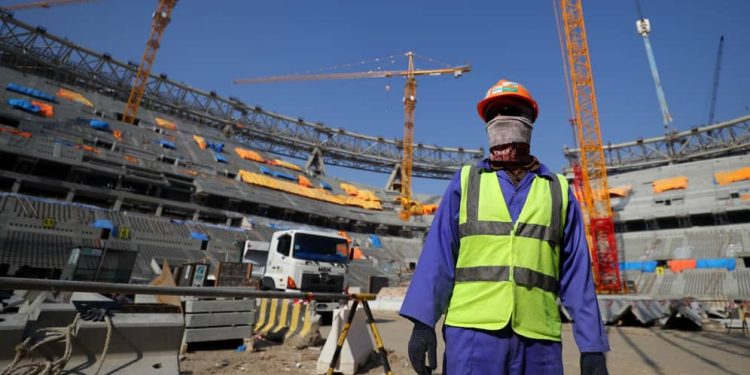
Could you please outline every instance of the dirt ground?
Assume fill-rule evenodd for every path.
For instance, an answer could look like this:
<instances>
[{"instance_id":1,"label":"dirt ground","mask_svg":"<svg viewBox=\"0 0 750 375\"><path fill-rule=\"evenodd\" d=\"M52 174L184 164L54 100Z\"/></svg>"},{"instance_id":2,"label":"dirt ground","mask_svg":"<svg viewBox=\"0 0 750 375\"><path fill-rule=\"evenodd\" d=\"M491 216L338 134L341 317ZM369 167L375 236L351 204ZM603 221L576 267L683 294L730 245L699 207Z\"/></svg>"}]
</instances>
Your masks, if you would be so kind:
<instances>
[{"instance_id":1,"label":"dirt ground","mask_svg":"<svg viewBox=\"0 0 750 375\"><path fill-rule=\"evenodd\" d=\"M607 327L612 351L606 356L610 374L650 375L717 374L742 375L750 373L750 337L734 329L730 335L720 328L689 331L666 330L661 328ZM262 347L259 352L236 352L229 348L209 350L203 349L190 352L181 360L181 374L314 374L320 348L295 349L285 345L270 345ZM406 349L411 327L411 323L392 312L375 312L378 327L386 347L389 351L389 361L395 374L414 374L408 364ZM573 339L570 324L563 325L563 357L565 372L571 374L579 374L579 354ZM358 373L365 374L383 374L375 358ZM439 357L442 362L442 338L439 337ZM322 327L321 332L326 337L330 327ZM441 367L434 374L441 374Z\"/></svg>"}]
</instances>

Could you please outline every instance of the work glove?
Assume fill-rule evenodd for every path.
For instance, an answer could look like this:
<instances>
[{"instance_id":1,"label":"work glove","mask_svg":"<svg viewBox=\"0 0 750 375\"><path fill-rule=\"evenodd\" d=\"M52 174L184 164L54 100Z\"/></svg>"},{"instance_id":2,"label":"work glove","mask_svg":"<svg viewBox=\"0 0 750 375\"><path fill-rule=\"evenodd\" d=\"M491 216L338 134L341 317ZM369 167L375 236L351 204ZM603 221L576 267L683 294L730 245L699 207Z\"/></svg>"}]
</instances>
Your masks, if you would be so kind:
<instances>
[{"instance_id":1,"label":"work glove","mask_svg":"<svg viewBox=\"0 0 750 375\"><path fill-rule=\"evenodd\" d=\"M588 352L586 353L581 353L580 360L581 375L608 375L604 353L598 352Z\"/></svg>"},{"instance_id":2,"label":"work glove","mask_svg":"<svg viewBox=\"0 0 750 375\"><path fill-rule=\"evenodd\" d=\"M427 325L415 320L414 327L408 345L408 352L410 361L412 366L418 375L431 375L433 369L437 368L437 342L435 330ZM425 363L425 357L427 357L427 363Z\"/></svg>"},{"instance_id":3,"label":"work glove","mask_svg":"<svg viewBox=\"0 0 750 375\"><path fill-rule=\"evenodd\" d=\"M90 308L81 314L81 319L85 321L92 321L97 322L104 321L106 316L111 318L112 314L107 308Z\"/></svg>"}]
</instances>

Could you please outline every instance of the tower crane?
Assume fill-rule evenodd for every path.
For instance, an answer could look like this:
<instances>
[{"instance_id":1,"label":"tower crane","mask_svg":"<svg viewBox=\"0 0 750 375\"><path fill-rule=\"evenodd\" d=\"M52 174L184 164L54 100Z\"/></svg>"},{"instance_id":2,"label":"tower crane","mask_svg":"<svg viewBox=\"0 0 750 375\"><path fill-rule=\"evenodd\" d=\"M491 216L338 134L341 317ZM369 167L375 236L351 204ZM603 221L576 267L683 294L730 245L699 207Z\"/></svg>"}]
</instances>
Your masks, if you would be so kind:
<instances>
[{"instance_id":1,"label":"tower crane","mask_svg":"<svg viewBox=\"0 0 750 375\"><path fill-rule=\"evenodd\" d=\"M53 6L57 6L71 4L89 2L96 0L49 0L47 1L40 1L24 3L17 4L5 6L0 6L3 10L12 11L23 10L37 8L49 8Z\"/></svg>"},{"instance_id":2,"label":"tower crane","mask_svg":"<svg viewBox=\"0 0 750 375\"><path fill-rule=\"evenodd\" d=\"M720 38L716 62L713 79L712 93L711 98L709 114L708 125L714 124L716 103L717 96L719 84L720 71L723 51L724 36L722 35Z\"/></svg>"},{"instance_id":3,"label":"tower crane","mask_svg":"<svg viewBox=\"0 0 750 375\"><path fill-rule=\"evenodd\" d=\"M405 221L413 215L418 214L423 210L418 202L412 201L411 178L413 159L413 141L414 113L416 105L416 91L417 85L416 76L437 76L451 74L457 78L472 69L470 65L453 66L440 69L414 69L414 52L407 52L408 65L406 70L395 70L343 73L292 75L239 79L232 81L236 84L251 84L298 81L325 80L375 78L404 77L406 81L404 88L404 134L402 148L401 175L401 194L400 199L401 209L398 216Z\"/></svg>"},{"instance_id":4,"label":"tower crane","mask_svg":"<svg viewBox=\"0 0 750 375\"><path fill-rule=\"evenodd\" d=\"M156 10L153 14L152 29L140 64L136 73L126 106L122 116L122 121L127 123L134 124L136 119L137 114L156 55L159 48L161 39L165 29L171 20L171 13L178 0L160 0Z\"/></svg>"},{"instance_id":5,"label":"tower crane","mask_svg":"<svg viewBox=\"0 0 750 375\"><path fill-rule=\"evenodd\" d=\"M598 110L583 14L581 0L560 0L561 18L563 27L565 44L567 48L567 65L569 73L569 94L572 98L574 113L574 125L579 151L579 164L574 167L576 181L574 185L579 187L587 226L595 285L598 292L618 293L622 291L619 269L617 246L614 230L614 223L608 190L606 163L602 145Z\"/></svg>"}]
</instances>

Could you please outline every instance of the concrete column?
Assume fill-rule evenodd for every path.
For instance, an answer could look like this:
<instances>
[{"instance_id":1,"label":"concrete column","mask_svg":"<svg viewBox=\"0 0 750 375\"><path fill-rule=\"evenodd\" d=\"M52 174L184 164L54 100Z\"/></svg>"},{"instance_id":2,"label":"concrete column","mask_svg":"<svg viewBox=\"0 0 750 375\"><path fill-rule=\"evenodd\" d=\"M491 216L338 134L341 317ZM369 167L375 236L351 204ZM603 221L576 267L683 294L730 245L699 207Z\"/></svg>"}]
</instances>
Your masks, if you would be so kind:
<instances>
[{"instance_id":1,"label":"concrete column","mask_svg":"<svg viewBox=\"0 0 750 375\"><path fill-rule=\"evenodd\" d=\"M156 210L155 215L155 216L159 217L162 216L163 206L161 205L159 205Z\"/></svg>"},{"instance_id":2,"label":"concrete column","mask_svg":"<svg viewBox=\"0 0 750 375\"><path fill-rule=\"evenodd\" d=\"M13 184L11 190L12 193L18 193L20 189L21 185L21 180L15 180Z\"/></svg>"},{"instance_id":3,"label":"concrete column","mask_svg":"<svg viewBox=\"0 0 750 375\"><path fill-rule=\"evenodd\" d=\"M232 218L231 217L227 217L225 224L227 226L231 226L232 220Z\"/></svg>"},{"instance_id":4,"label":"concrete column","mask_svg":"<svg viewBox=\"0 0 750 375\"><path fill-rule=\"evenodd\" d=\"M75 191L74 189L70 189L67 194L65 200L68 202L72 202L75 196Z\"/></svg>"},{"instance_id":5,"label":"concrete column","mask_svg":"<svg viewBox=\"0 0 750 375\"><path fill-rule=\"evenodd\" d=\"M199 211L195 211L192 218L193 221L198 221L199 217Z\"/></svg>"}]
</instances>

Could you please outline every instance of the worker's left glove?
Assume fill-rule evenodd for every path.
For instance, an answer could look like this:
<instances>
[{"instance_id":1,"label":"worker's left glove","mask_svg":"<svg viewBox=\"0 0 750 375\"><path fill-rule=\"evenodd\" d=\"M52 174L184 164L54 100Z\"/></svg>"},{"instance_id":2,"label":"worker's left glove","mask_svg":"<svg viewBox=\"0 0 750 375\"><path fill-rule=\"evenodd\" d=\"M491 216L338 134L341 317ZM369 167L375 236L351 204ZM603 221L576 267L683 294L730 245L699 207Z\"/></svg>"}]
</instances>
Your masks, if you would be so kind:
<instances>
[{"instance_id":1,"label":"worker's left glove","mask_svg":"<svg viewBox=\"0 0 750 375\"><path fill-rule=\"evenodd\" d=\"M581 375L608 375L604 353L598 352L587 352L585 353L581 353L580 361Z\"/></svg>"},{"instance_id":2,"label":"worker's left glove","mask_svg":"<svg viewBox=\"0 0 750 375\"><path fill-rule=\"evenodd\" d=\"M435 329L421 322L415 321L414 326L408 345L408 352L410 361L414 369L418 375L432 375L432 370L437 367L436 362L437 342ZM425 355L427 358L427 363L425 363Z\"/></svg>"}]
</instances>

